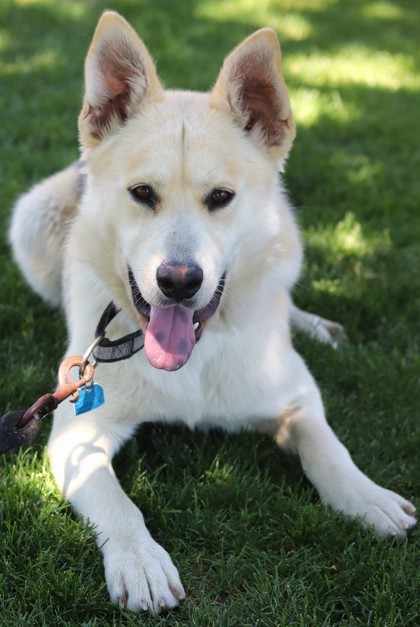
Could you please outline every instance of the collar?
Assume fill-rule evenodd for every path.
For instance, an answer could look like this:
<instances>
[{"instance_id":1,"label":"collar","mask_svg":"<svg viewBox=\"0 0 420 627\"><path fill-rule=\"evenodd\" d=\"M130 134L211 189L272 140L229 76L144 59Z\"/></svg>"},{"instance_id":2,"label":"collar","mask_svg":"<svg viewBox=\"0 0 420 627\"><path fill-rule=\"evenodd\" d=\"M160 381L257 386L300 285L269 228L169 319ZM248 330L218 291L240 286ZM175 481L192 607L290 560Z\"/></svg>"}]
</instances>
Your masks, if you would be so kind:
<instances>
[{"instance_id":1,"label":"collar","mask_svg":"<svg viewBox=\"0 0 420 627\"><path fill-rule=\"evenodd\" d=\"M98 323L95 334L96 345L93 350L93 356L97 363L109 363L124 360L129 358L143 348L144 344L144 335L142 329L126 335L116 340L110 340L105 336L107 327L121 310L117 308L113 302L111 301L104 311Z\"/></svg>"}]
</instances>

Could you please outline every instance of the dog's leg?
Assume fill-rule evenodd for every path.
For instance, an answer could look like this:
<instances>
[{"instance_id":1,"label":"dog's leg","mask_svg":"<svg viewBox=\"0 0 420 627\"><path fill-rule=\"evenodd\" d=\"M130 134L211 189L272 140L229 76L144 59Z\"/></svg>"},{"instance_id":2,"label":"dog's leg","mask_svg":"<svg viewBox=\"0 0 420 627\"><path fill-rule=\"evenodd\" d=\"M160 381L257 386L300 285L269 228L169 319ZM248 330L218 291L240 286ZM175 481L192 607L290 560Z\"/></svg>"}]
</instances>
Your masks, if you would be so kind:
<instances>
[{"instance_id":1,"label":"dog's leg","mask_svg":"<svg viewBox=\"0 0 420 627\"><path fill-rule=\"evenodd\" d=\"M149 610L156 614L165 609L175 607L185 595L178 573L167 552L154 541L146 527L141 513L123 491L114 473L111 463L112 457L134 429L130 426L114 423L111 428L106 428L106 418L78 417L70 416L69 404L60 406L54 421L54 425L48 447L51 464L58 486L64 495L84 518L95 526L97 542L103 553L106 578L111 601L133 611Z\"/></svg>"},{"instance_id":2,"label":"dog's leg","mask_svg":"<svg viewBox=\"0 0 420 627\"><path fill-rule=\"evenodd\" d=\"M273 435L277 443L284 448L298 453L304 472L317 489L323 501L334 509L350 516L361 518L365 527L373 527L379 536L395 535L404 536L415 523L415 509L412 504L397 494L374 483L356 467L347 450L339 441L326 421L320 393L305 365L296 353L294 375L299 384L294 401L278 420L260 424L259 430Z\"/></svg>"},{"instance_id":3,"label":"dog's leg","mask_svg":"<svg viewBox=\"0 0 420 627\"><path fill-rule=\"evenodd\" d=\"M75 214L80 196L80 176L76 162L64 170L42 181L19 198L14 208L10 227L9 236L15 259L31 287L46 300L55 305L59 305L61 301L61 287L64 247L69 225Z\"/></svg>"},{"instance_id":4,"label":"dog's leg","mask_svg":"<svg viewBox=\"0 0 420 627\"><path fill-rule=\"evenodd\" d=\"M310 336L320 341L328 343L335 347L336 347L344 335L344 329L341 324L323 318L315 314L301 310L290 299L290 317L292 325L297 329L306 333Z\"/></svg>"}]
</instances>

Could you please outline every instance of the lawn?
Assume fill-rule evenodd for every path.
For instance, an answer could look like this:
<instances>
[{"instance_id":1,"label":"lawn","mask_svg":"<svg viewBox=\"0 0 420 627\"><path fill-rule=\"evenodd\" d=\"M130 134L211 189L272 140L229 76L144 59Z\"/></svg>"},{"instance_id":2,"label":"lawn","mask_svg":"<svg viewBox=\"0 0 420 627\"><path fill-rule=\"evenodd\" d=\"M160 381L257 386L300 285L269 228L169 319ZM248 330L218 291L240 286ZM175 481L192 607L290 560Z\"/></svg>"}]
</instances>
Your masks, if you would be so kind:
<instances>
[{"instance_id":1,"label":"lawn","mask_svg":"<svg viewBox=\"0 0 420 627\"><path fill-rule=\"evenodd\" d=\"M338 351L297 334L294 340L322 388L330 423L351 452L359 466L375 480L420 504L419 350L420 290L420 5L410 0L191 0L109 0L2 0L0 7L0 173L2 196L0 215L0 347L1 365L0 412L26 406L54 386L57 366L65 347L65 326L61 313L46 306L27 286L12 262L7 240L7 226L15 197L35 182L77 158L77 116L81 101L83 58L102 8L118 9L142 35L158 63L160 74L167 86L206 90L214 81L224 55L245 36L260 26L273 25L281 38L286 76L297 121L298 135L287 166L285 177L306 241L306 265L295 295L299 305L342 323L348 336ZM189 597L178 610L157 618L121 611L108 603L100 558L90 529L83 529L67 504L60 502L43 450L51 423L48 418L33 445L0 457L0 625L104 625L287 626L361 625L414 627L420 624L419 530L406 541L379 541L356 523L325 509L294 458L282 455L268 439L250 434L192 433L182 428L147 426L122 451L114 464L123 487L141 508L152 534L173 555Z\"/></svg>"}]
</instances>

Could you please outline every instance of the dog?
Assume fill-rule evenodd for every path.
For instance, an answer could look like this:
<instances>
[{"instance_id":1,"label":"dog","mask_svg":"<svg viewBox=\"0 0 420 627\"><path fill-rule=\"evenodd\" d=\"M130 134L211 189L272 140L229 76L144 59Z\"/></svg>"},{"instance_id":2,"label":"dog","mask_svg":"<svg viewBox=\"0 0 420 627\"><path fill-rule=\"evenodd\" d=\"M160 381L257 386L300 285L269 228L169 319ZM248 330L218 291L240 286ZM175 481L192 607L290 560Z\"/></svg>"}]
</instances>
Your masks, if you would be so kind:
<instances>
[{"instance_id":1,"label":"dog","mask_svg":"<svg viewBox=\"0 0 420 627\"><path fill-rule=\"evenodd\" d=\"M178 573L167 552L149 535L142 514L121 489L112 467L111 459L141 423L182 421L191 428L221 427L231 432L246 429L269 434L281 448L298 454L304 471L326 504L374 529L379 536L404 535L416 523L413 504L376 484L359 470L326 421L319 389L291 342L291 323L321 340L334 342L342 327L295 307L290 292L299 276L303 252L298 227L279 174L296 134L287 88L281 72L280 48L274 31L266 27L252 34L227 56L213 89L208 93L163 90L149 52L128 23L115 12L105 12L99 22L85 64L85 97L79 120L81 161L40 183L18 200L11 222L10 239L16 259L31 286L48 301L64 306L69 334L67 355L82 354L92 342L98 320L111 301L119 312L112 323L112 337L144 331L144 348L127 359L100 366L94 377L105 389L106 404L74 417L70 403L62 403L57 410L47 448L57 486L78 513L94 524L104 559L105 574L111 601L132 611L149 610L154 614L176 606L186 595Z\"/></svg>"}]
</instances>

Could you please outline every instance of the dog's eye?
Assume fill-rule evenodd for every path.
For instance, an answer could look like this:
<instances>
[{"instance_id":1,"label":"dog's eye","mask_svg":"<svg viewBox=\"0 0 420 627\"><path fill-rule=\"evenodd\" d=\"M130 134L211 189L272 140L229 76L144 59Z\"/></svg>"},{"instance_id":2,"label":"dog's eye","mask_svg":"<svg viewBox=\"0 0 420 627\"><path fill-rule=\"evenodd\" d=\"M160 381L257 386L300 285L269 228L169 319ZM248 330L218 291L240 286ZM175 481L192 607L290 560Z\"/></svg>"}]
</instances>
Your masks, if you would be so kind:
<instances>
[{"instance_id":1,"label":"dog's eye","mask_svg":"<svg viewBox=\"0 0 420 627\"><path fill-rule=\"evenodd\" d=\"M206 199L206 203L210 211L227 206L231 201L235 195L234 192L224 189L214 189L208 196Z\"/></svg>"},{"instance_id":2,"label":"dog's eye","mask_svg":"<svg viewBox=\"0 0 420 627\"><path fill-rule=\"evenodd\" d=\"M157 196L151 186L144 184L136 185L128 189L133 199L137 202L144 204L153 209L157 203Z\"/></svg>"}]
</instances>

